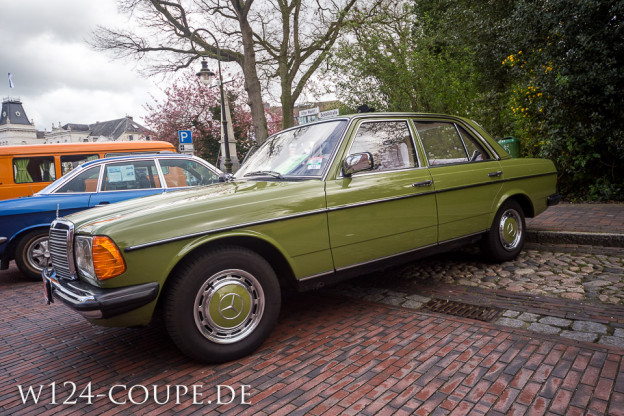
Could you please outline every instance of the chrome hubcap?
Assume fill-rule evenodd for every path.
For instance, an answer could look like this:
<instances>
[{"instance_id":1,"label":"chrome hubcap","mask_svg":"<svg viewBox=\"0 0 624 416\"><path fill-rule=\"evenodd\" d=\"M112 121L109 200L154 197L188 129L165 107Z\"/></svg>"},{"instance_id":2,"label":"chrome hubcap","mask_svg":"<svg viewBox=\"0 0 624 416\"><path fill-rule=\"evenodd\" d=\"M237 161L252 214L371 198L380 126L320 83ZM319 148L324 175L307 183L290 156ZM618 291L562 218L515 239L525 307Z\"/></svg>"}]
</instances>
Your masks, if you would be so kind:
<instances>
[{"instance_id":1,"label":"chrome hubcap","mask_svg":"<svg viewBox=\"0 0 624 416\"><path fill-rule=\"evenodd\" d=\"M242 270L232 269L220 272L208 278L199 291L194 302L194 318L197 327L204 337L216 343L225 344L234 343L248 336L259 324L264 310L265 302L262 287L254 276Z\"/></svg>"},{"instance_id":2,"label":"chrome hubcap","mask_svg":"<svg viewBox=\"0 0 624 416\"><path fill-rule=\"evenodd\" d=\"M522 235L522 221L518 212L512 209L508 209L502 214L499 226L499 238L504 250L511 251L517 248L520 242Z\"/></svg>"},{"instance_id":3,"label":"chrome hubcap","mask_svg":"<svg viewBox=\"0 0 624 416\"><path fill-rule=\"evenodd\" d=\"M48 243L48 235L37 238L29 245L27 249L27 260L29 265L34 269L38 271L42 270L49 265L50 261L50 253Z\"/></svg>"}]
</instances>

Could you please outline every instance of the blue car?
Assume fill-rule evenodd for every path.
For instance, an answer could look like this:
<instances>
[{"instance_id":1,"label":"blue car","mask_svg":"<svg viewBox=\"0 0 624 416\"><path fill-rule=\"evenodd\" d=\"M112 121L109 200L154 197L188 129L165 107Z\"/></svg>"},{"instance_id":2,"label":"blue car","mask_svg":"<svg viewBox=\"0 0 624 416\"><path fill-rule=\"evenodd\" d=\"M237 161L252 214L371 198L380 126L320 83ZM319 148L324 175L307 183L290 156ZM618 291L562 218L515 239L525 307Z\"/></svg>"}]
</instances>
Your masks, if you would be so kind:
<instances>
[{"instance_id":1,"label":"blue car","mask_svg":"<svg viewBox=\"0 0 624 416\"><path fill-rule=\"evenodd\" d=\"M97 206L192 186L208 185L223 180L223 173L211 164L197 157L179 154L169 153L165 154L136 155L101 159L85 163L32 196L0 201L0 270L7 269L11 260L15 259L17 266L28 278L41 279L41 270L49 264L48 236L50 223L56 218Z\"/></svg>"}]
</instances>

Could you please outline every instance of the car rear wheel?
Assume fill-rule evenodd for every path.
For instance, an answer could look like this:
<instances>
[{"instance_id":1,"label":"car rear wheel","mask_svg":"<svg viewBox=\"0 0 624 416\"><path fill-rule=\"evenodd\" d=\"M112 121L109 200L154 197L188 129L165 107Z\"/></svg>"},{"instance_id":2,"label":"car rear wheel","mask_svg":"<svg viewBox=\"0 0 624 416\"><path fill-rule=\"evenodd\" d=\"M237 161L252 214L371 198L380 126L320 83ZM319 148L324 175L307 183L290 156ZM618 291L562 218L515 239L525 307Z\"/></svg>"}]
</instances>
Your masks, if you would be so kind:
<instances>
[{"instance_id":1,"label":"car rear wheel","mask_svg":"<svg viewBox=\"0 0 624 416\"><path fill-rule=\"evenodd\" d=\"M181 351L195 360L206 363L213 363L229 361L245 356L259 347L269 335L276 323L279 314L281 299L279 283L274 271L267 261L256 253L242 247L225 247L201 254L182 266L170 278L174 279L166 294L165 301L165 324L172 339Z\"/></svg>"},{"instance_id":2,"label":"car rear wheel","mask_svg":"<svg viewBox=\"0 0 624 416\"><path fill-rule=\"evenodd\" d=\"M47 267L50 262L50 254L48 246L48 232L41 230L35 230L26 234L21 238L16 247L15 260L18 267L26 277L32 280L40 280L43 268Z\"/></svg>"},{"instance_id":3,"label":"car rear wheel","mask_svg":"<svg viewBox=\"0 0 624 416\"><path fill-rule=\"evenodd\" d=\"M516 258L521 251L523 247L525 239L525 231L526 227L524 213L519 203L514 200L507 200L502 205L496 215L490 230L486 235L483 241L482 248L487 256L494 261L501 262L510 261Z\"/></svg>"}]
</instances>

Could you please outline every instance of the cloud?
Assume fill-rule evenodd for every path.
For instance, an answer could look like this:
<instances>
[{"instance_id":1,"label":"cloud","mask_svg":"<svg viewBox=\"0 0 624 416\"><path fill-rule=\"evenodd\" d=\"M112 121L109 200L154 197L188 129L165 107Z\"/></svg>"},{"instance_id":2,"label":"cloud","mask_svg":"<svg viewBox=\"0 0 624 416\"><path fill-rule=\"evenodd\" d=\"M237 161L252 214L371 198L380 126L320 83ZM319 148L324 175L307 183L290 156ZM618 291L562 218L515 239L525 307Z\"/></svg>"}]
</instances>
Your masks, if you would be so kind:
<instances>
[{"instance_id":1,"label":"cloud","mask_svg":"<svg viewBox=\"0 0 624 416\"><path fill-rule=\"evenodd\" d=\"M49 130L52 123L90 123L132 115L140 122L144 112L143 105L150 100L149 92L159 97L159 91L153 82L140 76L133 62L114 60L104 53L94 51L86 42L97 25L116 26L127 24L127 18L118 14L114 0L87 1L83 0L0 0L0 38L3 44L0 50L0 94L4 97L20 97L29 118L34 119L36 128ZM9 89L7 72L13 73L14 89Z\"/></svg>"}]
</instances>

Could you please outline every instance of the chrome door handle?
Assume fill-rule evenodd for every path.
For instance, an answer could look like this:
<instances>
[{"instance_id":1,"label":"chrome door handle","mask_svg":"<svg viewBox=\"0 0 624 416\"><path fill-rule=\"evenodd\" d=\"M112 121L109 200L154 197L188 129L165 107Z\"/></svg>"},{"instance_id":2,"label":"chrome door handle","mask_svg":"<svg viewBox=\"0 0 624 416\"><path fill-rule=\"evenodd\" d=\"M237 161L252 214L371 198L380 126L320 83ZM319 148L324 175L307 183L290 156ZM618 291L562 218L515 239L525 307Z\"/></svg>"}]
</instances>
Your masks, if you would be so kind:
<instances>
[{"instance_id":1,"label":"chrome door handle","mask_svg":"<svg viewBox=\"0 0 624 416\"><path fill-rule=\"evenodd\" d=\"M489 178L490 177L498 177L502 176L503 172L501 171L496 171L498 172L494 172L488 173Z\"/></svg>"},{"instance_id":2,"label":"chrome door handle","mask_svg":"<svg viewBox=\"0 0 624 416\"><path fill-rule=\"evenodd\" d=\"M432 179L427 181L420 182L414 183L413 182L412 187L424 187L431 186L433 183Z\"/></svg>"}]
</instances>

